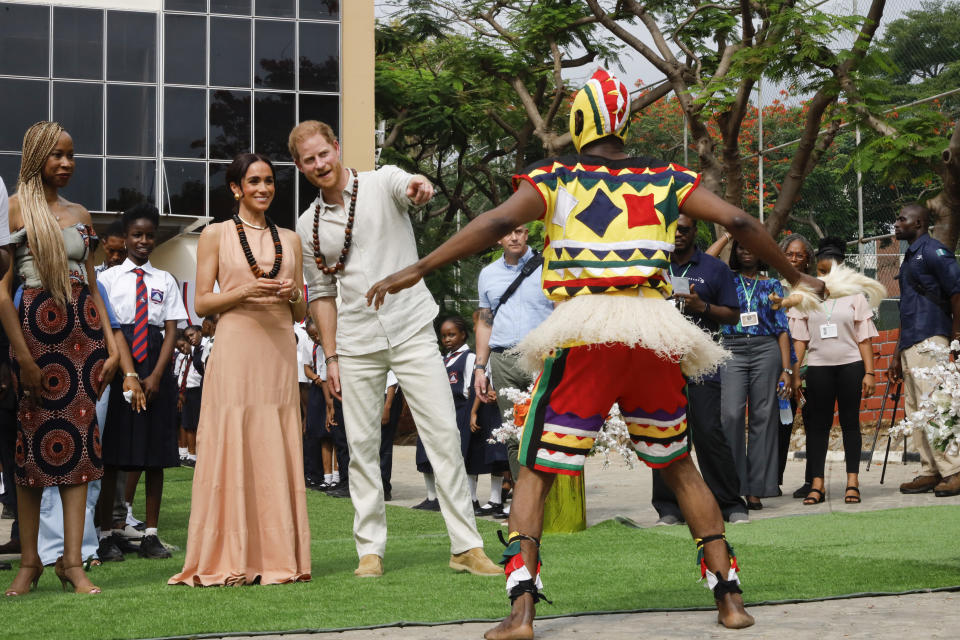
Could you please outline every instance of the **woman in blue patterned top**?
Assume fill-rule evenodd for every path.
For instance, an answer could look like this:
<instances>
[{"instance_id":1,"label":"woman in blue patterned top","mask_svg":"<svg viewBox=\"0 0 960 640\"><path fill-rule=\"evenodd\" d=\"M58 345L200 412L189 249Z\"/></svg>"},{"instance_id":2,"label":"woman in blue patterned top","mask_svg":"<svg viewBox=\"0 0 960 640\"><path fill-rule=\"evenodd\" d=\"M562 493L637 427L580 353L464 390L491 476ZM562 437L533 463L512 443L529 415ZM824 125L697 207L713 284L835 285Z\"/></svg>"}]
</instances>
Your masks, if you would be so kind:
<instances>
[{"instance_id":1,"label":"woman in blue patterned top","mask_svg":"<svg viewBox=\"0 0 960 640\"><path fill-rule=\"evenodd\" d=\"M779 426L778 385L783 384L781 392L787 398L791 392L790 350L787 318L783 311L771 309L770 293L784 296L781 282L760 275L761 265L755 255L734 241L729 261L734 276L741 312L738 324L722 326L723 344L733 355L722 371L721 416L723 430L731 444L743 494L750 510L762 509L760 498L778 495L778 474L777 455ZM745 425L748 402L749 406L749 452L746 443Z\"/></svg>"}]
</instances>

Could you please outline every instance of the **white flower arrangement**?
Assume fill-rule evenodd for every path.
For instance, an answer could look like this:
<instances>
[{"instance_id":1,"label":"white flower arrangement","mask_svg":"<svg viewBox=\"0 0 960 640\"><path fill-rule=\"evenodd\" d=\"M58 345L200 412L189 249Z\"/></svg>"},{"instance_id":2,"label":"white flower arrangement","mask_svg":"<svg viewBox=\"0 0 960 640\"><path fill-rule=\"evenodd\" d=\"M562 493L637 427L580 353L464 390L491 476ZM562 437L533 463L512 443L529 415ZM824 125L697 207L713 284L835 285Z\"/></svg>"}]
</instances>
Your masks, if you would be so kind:
<instances>
[{"instance_id":1,"label":"white flower arrangement","mask_svg":"<svg viewBox=\"0 0 960 640\"><path fill-rule=\"evenodd\" d=\"M637 456L625 422L622 416L618 405L614 403L604 424L601 428L588 455L603 455L605 469L610 463L610 456L615 453L620 455L628 468L633 469L637 463ZM523 424L530 406L532 386L525 391L512 388L501 389L499 393L511 401L514 407L505 412L503 425L491 432L490 443L499 443L518 442Z\"/></svg>"},{"instance_id":2,"label":"white flower arrangement","mask_svg":"<svg viewBox=\"0 0 960 640\"><path fill-rule=\"evenodd\" d=\"M930 354L938 363L931 367L912 369L911 374L921 379L933 381L936 388L932 393L920 400L917 410L890 429L890 437L910 436L916 429L924 429L933 446L952 456L960 455L960 365L955 361L951 362L949 356L950 352L960 352L960 341L954 340L948 347L939 345L928 341L921 344L918 350L922 353Z\"/></svg>"}]
</instances>

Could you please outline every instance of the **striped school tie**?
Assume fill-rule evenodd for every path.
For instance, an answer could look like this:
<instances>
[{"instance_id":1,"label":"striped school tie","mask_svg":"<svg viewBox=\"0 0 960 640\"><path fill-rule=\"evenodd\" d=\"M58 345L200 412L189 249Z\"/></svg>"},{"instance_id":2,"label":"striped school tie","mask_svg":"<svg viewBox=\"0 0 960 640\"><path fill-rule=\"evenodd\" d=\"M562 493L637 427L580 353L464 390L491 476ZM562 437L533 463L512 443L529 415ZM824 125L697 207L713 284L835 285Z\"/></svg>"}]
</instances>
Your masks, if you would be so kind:
<instances>
[{"instance_id":1,"label":"striped school tie","mask_svg":"<svg viewBox=\"0 0 960 640\"><path fill-rule=\"evenodd\" d=\"M132 348L132 355L137 362L144 362L147 356L148 314L147 292L144 280L144 269L137 268L132 271L136 274L136 302L133 337Z\"/></svg>"}]
</instances>

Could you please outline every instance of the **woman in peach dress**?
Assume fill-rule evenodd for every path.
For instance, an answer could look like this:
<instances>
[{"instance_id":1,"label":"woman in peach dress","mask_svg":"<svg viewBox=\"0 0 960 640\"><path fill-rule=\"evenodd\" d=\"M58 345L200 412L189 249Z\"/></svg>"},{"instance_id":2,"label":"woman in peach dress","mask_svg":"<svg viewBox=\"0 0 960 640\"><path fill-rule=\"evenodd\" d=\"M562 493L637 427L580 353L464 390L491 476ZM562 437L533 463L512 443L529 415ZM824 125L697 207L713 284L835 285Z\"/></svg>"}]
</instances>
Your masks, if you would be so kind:
<instances>
[{"instance_id":1,"label":"woman in peach dress","mask_svg":"<svg viewBox=\"0 0 960 640\"><path fill-rule=\"evenodd\" d=\"M303 319L307 309L303 295L301 247L297 235L272 223L265 215L274 195L274 171L269 159L257 154L242 154L227 168L227 182L237 201L233 219L207 226L198 242L196 310L200 316L220 314L215 344L207 363L197 438L197 462L194 475L186 557L183 570L168 582L196 586L287 583L310 580L310 535L306 507L295 341L292 324ZM219 283L219 294L213 291L215 281Z\"/></svg>"}]
</instances>

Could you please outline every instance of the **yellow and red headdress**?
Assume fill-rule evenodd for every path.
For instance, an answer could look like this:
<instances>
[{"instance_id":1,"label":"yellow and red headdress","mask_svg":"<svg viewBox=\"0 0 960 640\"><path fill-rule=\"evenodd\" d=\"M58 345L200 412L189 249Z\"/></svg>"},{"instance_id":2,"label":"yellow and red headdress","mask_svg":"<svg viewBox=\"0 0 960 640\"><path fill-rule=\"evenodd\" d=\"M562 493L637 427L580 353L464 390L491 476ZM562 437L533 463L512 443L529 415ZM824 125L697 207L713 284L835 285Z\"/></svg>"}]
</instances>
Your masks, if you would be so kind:
<instances>
[{"instance_id":1,"label":"yellow and red headdress","mask_svg":"<svg viewBox=\"0 0 960 640\"><path fill-rule=\"evenodd\" d=\"M570 114L570 131L577 151L589 143L607 136L613 135L625 141L627 127L629 123L630 101L629 93L625 84L604 69L599 69L576 95ZM576 113L582 113L582 127L578 127Z\"/></svg>"}]
</instances>

